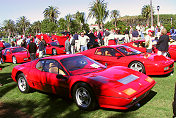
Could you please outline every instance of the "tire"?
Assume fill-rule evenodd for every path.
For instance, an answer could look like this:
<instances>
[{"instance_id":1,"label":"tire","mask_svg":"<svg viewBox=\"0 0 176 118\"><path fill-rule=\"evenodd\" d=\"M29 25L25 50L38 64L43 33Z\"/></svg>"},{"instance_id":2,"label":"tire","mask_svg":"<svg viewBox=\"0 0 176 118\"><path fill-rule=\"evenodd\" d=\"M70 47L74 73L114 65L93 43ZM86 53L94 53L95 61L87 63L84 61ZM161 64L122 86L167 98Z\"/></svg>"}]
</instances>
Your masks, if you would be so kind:
<instances>
[{"instance_id":1,"label":"tire","mask_svg":"<svg viewBox=\"0 0 176 118\"><path fill-rule=\"evenodd\" d=\"M171 54L170 56L169 52L167 52L166 57L167 57L171 58Z\"/></svg>"},{"instance_id":2,"label":"tire","mask_svg":"<svg viewBox=\"0 0 176 118\"><path fill-rule=\"evenodd\" d=\"M137 61L133 61L135 62L131 62L129 65L129 69L130 68L136 71L143 73L145 73L145 67L144 66L141 62Z\"/></svg>"},{"instance_id":3,"label":"tire","mask_svg":"<svg viewBox=\"0 0 176 118\"><path fill-rule=\"evenodd\" d=\"M25 77L23 73L22 73L18 75L17 81L18 87L20 91L20 92L24 93L28 93L32 91L32 87L31 89L30 86L29 86Z\"/></svg>"},{"instance_id":4,"label":"tire","mask_svg":"<svg viewBox=\"0 0 176 118\"><path fill-rule=\"evenodd\" d=\"M17 64L17 60L15 56L12 57L12 62L13 64Z\"/></svg>"},{"instance_id":5,"label":"tire","mask_svg":"<svg viewBox=\"0 0 176 118\"><path fill-rule=\"evenodd\" d=\"M84 83L79 83L75 85L73 89L73 93L72 93L74 101L76 102L76 105L80 108L78 109L85 110L93 110L98 106L96 98L93 92L89 86L88 84Z\"/></svg>"},{"instance_id":6,"label":"tire","mask_svg":"<svg viewBox=\"0 0 176 118\"><path fill-rule=\"evenodd\" d=\"M57 55L57 50L56 49L52 49L52 55Z\"/></svg>"}]
</instances>

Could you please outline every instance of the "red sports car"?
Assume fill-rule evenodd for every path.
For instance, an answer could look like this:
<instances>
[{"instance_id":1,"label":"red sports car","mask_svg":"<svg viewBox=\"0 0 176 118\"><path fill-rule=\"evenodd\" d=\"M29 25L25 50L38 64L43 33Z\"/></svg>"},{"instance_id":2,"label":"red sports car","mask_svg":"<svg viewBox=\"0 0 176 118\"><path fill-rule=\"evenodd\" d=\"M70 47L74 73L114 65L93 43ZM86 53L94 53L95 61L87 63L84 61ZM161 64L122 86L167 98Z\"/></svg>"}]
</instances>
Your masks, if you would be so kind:
<instances>
[{"instance_id":1,"label":"red sports car","mask_svg":"<svg viewBox=\"0 0 176 118\"><path fill-rule=\"evenodd\" d=\"M133 48L142 52L146 52L145 44L145 40L138 40L133 42L127 43L125 43L123 44ZM173 61L176 61L176 41L170 41L169 46L169 48L167 56L175 60ZM157 55L158 50L157 50L155 45L153 45L153 49L152 49L154 53L156 53ZM156 44L155 42L154 44Z\"/></svg>"},{"instance_id":2,"label":"red sports car","mask_svg":"<svg viewBox=\"0 0 176 118\"><path fill-rule=\"evenodd\" d=\"M48 42L46 48L46 54L50 54L54 55L61 54L65 54L65 52L66 54L65 49L63 45L59 45L57 41L52 41L54 42Z\"/></svg>"},{"instance_id":3,"label":"red sports car","mask_svg":"<svg viewBox=\"0 0 176 118\"><path fill-rule=\"evenodd\" d=\"M2 54L3 60L5 62L11 62L15 64L17 63L21 63L25 62L30 61L30 54L29 54L27 49L22 47L11 47L9 48L4 48L6 49L2 50Z\"/></svg>"},{"instance_id":4,"label":"red sports car","mask_svg":"<svg viewBox=\"0 0 176 118\"><path fill-rule=\"evenodd\" d=\"M65 96L74 99L74 100L79 108L85 110L93 110L98 106L107 108L120 109L127 109L137 103L147 95L151 89L155 85L155 81L146 75L123 66L116 66L109 68L85 56L81 55L62 55L56 56L47 57L35 60L31 62L25 63L21 65L15 66L12 71L12 79L18 83L19 90L23 93L28 93L33 89L37 89L43 91L58 94L61 96Z\"/></svg>"},{"instance_id":5,"label":"red sports car","mask_svg":"<svg viewBox=\"0 0 176 118\"><path fill-rule=\"evenodd\" d=\"M168 74L174 71L174 60L171 59L167 57L165 57L161 55L152 54L146 55L148 54L142 54L141 52L134 49L130 47L123 45L114 45L110 46L107 46L99 47L85 51L79 53L85 55L103 64L107 64L109 66L107 67L116 66L125 66L137 71L144 73L148 75L161 75Z\"/></svg>"}]
</instances>

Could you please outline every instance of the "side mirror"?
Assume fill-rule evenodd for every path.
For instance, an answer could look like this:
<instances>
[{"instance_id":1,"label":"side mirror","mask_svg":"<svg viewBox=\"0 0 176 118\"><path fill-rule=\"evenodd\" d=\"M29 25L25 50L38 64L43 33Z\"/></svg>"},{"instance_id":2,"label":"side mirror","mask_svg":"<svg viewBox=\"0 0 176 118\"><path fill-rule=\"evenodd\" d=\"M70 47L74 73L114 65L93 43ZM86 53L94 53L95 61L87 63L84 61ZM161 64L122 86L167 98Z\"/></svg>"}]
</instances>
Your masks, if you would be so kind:
<instances>
[{"instance_id":1,"label":"side mirror","mask_svg":"<svg viewBox=\"0 0 176 118\"><path fill-rule=\"evenodd\" d=\"M67 79L67 77L63 75L59 74L55 76L57 77L55 78L60 79Z\"/></svg>"},{"instance_id":2,"label":"side mirror","mask_svg":"<svg viewBox=\"0 0 176 118\"><path fill-rule=\"evenodd\" d=\"M122 56L120 53L116 53L115 56L119 58Z\"/></svg>"},{"instance_id":3,"label":"side mirror","mask_svg":"<svg viewBox=\"0 0 176 118\"><path fill-rule=\"evenodd\" d=\"M11 54L11 52L7 51L6 54Z\"/></svg>"}]
</instances>

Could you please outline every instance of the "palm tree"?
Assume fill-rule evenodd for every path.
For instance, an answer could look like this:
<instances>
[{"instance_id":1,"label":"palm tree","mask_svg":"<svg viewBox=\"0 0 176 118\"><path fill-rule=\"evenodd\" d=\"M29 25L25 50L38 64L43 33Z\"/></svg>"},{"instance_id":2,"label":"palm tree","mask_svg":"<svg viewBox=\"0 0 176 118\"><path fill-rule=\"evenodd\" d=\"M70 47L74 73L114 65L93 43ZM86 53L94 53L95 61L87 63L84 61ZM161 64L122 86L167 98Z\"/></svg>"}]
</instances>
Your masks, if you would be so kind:
<instances>
[{"instance_id":1,"label":"palm tree","mask_svg":"<svg viewBox=\"0 0 176 118\"><path fill-rule=\"evenodd\" d=\"M41 22L39 21L37 21L33 23L31 29L32 27L32 29L36 34L40 32L41 30Z\"/></svg>"},{"instance_id":2,"label":"palm tree","mask_svg":"<svg viewBox=\"0 0 176 118\"><path fill-rule=\"evenodd\" d=\"M48 19L50 19L50 21L56 23L58 16L60 13L61 12L59 12L57 7L49 6L47 6L49 7L45 9L43 13L45 18Z\"/></svg>"},{"instance_id":3,"label":"palm tree","mask_svg":"<svg viewBox=\"0 0 176 118\"><path fill-rule=\"evenodd\" d=\"M70 32L71 23L72 19L72 15L71 14L67 14L69 15L65 16L67 27L67 31Z\"/></svg>"},{"instance_id":4,"label":"palm tree","mask_svg":"<svg viewBox=\"0 0 176 118\"><path fill-rule=\"evenodd\" d=\"M81 28L79 29L82 29L85 24L85 13L83 12L79 12L79 11L75 14L74 15L75 20L79 23Z\"/></svg>"},{"instance_id":5,"label":"palm tree","mask_svg":"<svg viewBox=\"0 0 176 118\"><path fill-rule=\"evenodd\" d=\"M103 30L103 24L105 23L103 23L107 17L109 12L109 10L107 10L107 3L104 3L104 0L96 0L95 2L94 0L89 10L89 13L88 18L93 18L91 17L96 18L96 20L98 23L99 28L102 28Z\"/></svg>"},{"instance_id":6,"label":"palm tree","mask_svg":"<svg viewBox=\"0 0 176 118\"><path fill-rule=\"evenodd\" d=\"M117 19L120 15L120 11L118 10L112 10L111 13L111 18L115 20L115 27L117 27Z\"/></svg>"},{"instance_id":7,"label":"palm tree","mask_svg":"<svg viewBox=\"0 0 176 118\"><path fill-rule=\"evenodd\" d=\"M13 20L9 19L10 20L4 20L4 29L7 30L5 31L9 33L8 39L9 37L10 39L11 34L13 34L15 30L15 22Z\"/></svg>"},{"instance_id":8,"label":"palm tree","mask_svg":"<svg viewBox=\"0 0 176 118\"><path fill-rule=\"evenodd\" d=\"M142 12L141 13L143 17L147 19L147 25L149 25L149 20L151 16L151 9L150 5L144 5L142 9ZM153 9L153 8L152 7L152 9Z\"/></svg>"},{"instance_id":9,"label":"palm tree","mask_svg":"<svg viewBox=\"0 0 176 118\"><path fill-rule=\"evenodd\" d=\"M17 21L17 26L19 30L22 30L24 36L26 31L26 30L30 25L30 23L28 19L24 16L20 17Z\"/></svg>"}]
</instances>

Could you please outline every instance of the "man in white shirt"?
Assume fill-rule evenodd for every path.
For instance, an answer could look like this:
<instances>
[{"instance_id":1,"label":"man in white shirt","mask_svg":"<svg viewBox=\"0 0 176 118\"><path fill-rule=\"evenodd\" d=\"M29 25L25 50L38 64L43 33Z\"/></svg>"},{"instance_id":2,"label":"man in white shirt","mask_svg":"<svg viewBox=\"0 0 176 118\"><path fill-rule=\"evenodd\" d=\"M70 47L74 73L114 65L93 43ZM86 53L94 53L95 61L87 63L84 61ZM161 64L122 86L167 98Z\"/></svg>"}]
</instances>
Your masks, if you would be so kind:
<instances>
[{"instance_id":1,"label":"man in white shirt","mask_svg":"<svg viewBox=\"0 0 176 118\"><path fill-rule=\"evenodd\" d=\"M152 33L153 31L152 30L148 30L148 34L145 38L145 45L147 52L148 53L152 53Z\"/></svg>"},{"instance_id":2,"label":"man in white shirt","mask_svg":"<svg viewBox=\"0 0 176 118\"><path fill-rule=\"evenodd\" d=\"M81 34L78 36L79 44L81 51L81 52L87 50L87 44L89 40L89 37L84 35L84 33L82 31Z\"/></svg>"}]
</instances>

